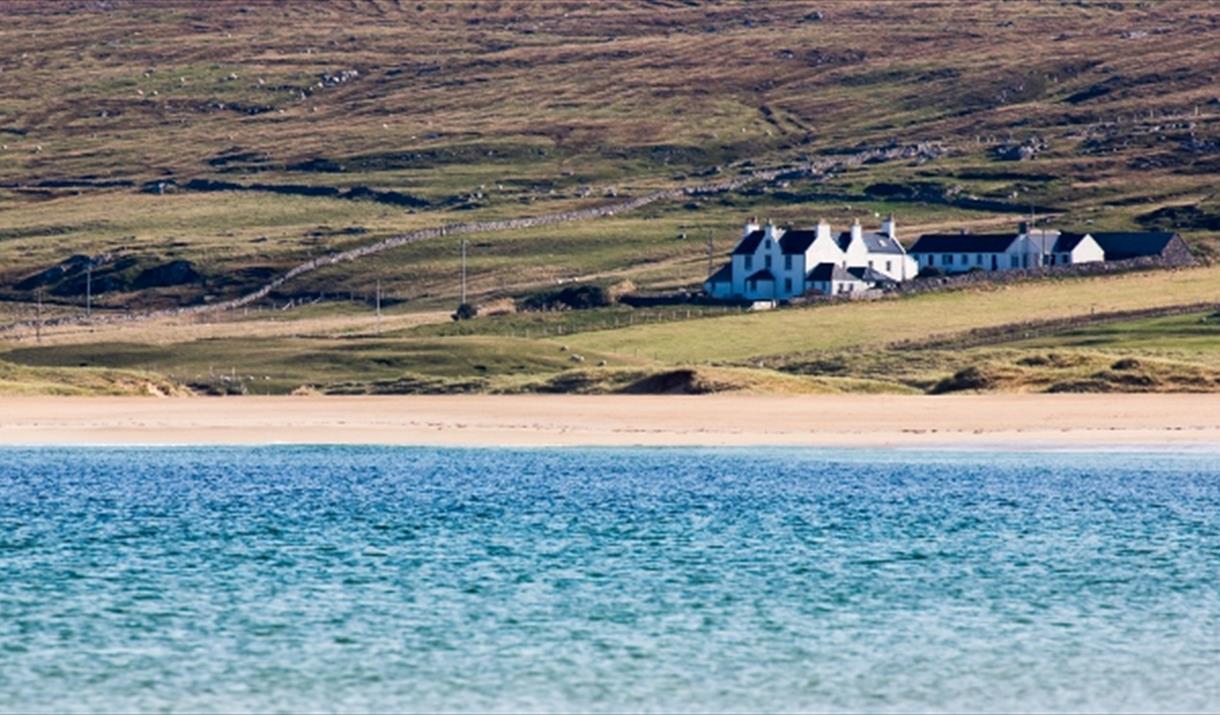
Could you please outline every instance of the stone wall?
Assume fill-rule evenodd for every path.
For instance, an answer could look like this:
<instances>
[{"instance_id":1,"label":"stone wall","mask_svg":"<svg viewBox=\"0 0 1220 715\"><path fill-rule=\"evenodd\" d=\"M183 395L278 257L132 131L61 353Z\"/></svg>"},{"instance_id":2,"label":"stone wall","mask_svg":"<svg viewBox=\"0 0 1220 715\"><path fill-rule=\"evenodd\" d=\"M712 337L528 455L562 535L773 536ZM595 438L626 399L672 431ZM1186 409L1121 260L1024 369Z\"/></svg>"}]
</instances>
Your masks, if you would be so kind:
<instances>
[{"instance_id":1,"label":"stone wall","mask_svg":"<svg viewBox=\"0 0 1220 715\"><path fill-rule=\"evenodd\" d=\"M1041 278L1062 277L1078 277L1119 274L1128 272L1193 266L1197 263L1182 242L1179 250L1167 251L1169 255L1151 256L1118 261L1105 261L1088 263L990 271L975 271L932 278L918 278L898 284L892 292L899 294L916 294L934 291L989 285L999 285Z\"/></svg>"}]
</instances>

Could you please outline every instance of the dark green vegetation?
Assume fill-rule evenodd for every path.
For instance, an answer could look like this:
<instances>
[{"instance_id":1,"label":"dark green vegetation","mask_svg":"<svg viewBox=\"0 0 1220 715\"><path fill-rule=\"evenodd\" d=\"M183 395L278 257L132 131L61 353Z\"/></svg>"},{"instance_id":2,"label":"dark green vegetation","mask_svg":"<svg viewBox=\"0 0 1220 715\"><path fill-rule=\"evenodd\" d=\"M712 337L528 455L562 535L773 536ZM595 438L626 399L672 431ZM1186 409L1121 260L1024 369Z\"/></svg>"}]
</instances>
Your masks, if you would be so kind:
<instances>
[{"instance_id":1,"label":"dark green vegetation","mask_svg":"<svg viewBox=\"0 0 1220 715\"><path fill-rule=\"evenodd\" d=\"M723 255L750 214L806 224L824 216L838 225L894 211L904 240L922 231L1008 227L1030 210L1057 214L1054 225L1084 229L1177 228L1204 260L1217 252L1220 98L1214 79L1220 69L1220 9L1204 2L795 2L419 3L388 0L274 3L126 2L14 2L0 6L0 295L4 321L34 320L40 294L44 316L80 314L91 281L98 315L220 300L247 292L299 263L422 227L563 211L868 147L921 144L918 158L868 164L824 177L792 177L726 194L656 204L608 219L470 236L469 300L480 305L557 291L574 282L607 288L627 278L644 290L695 287L706 274L706 240ZM349 390L494 389L595 367L558 350L572 333L589 336L586 359L616 364L647 360L662 372L683 364L745 366L792 364L844 344L798 331L788 342L765 332L770 316L715 318L698 308L639 311L621 307L487 318L376 335L334 326L285 337L279 323L371 314L379 284L387 312L450 314L457 305L458 245L452 238L425 241L306 275L279 288L261 308L310 303L310 308L236 316L248 329L211 342L176 334L78 333L32 351L28 342L4 344L5 359L48 365L151 368L204 390L228 389L217 375L244 373L281 392L309 385L345 385ZM918 379L890 379L862 366L832 379L867 378L927 390L969 365L944 352ZM1141 307L1214 300L1201 289L1177 299L1177 282L1141 286ZM1038 299L1058 316L1094 310L1066 290ZM1133 352L1161 349L1154 339L1141 344L1063 349ZM832 312L831 336L857 332L855 318ZM781 348L742 348L751 325ZM1089 295L1127 299L1100 280ZM779 322L820 321L818 309ZM652 332L655 321L687 327ZM979 379L982 390L1010 384Z\"/></svg>"}]
</instances>

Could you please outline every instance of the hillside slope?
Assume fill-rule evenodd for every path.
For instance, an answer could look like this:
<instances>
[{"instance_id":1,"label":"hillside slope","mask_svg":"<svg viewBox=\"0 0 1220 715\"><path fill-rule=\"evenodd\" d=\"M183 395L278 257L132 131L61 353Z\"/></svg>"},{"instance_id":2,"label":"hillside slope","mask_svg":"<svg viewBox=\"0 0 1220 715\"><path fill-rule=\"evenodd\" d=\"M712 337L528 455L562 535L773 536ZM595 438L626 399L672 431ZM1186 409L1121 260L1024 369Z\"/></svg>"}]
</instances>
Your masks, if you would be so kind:
<instances>
[{"instance_id":1,"label":"hillside slope","mask_svg":"<svg viewBox=\"0 0 1220 715\"><path fill-rule=\"evenodd\" d=\"M1216 201L1220 11L1208 3L1064 2L1059 3L801 2L439 3L377 2L209 3L167 2L9 2L0 12L0 291L12 298L32 297L30 276L78 254L102 257L101 306L173 305L238 294L297 263L409 230L471 219L516 217L588 206L712 175L866 146L927 141L945 151L940 160L866 166L819 184L800 182L708 201L655 207L639 225L486 237L472 254L472 282L478 292L509 293L567 278L634 265L644 282L689 283L701 278L704 237L718 237L723 251L747 211L804 221L897 210L911 231L943 225L993 225L1032 205L1062 210L1065 221L1103 226L1180 225L1207 251L1219 217ZM364 266L341 269L284 292L367 292L378 278L397 300L451 301L457 251L447 243L406 249ZM82 280L46 285L49 300L75 305L84 297ZM662 277L647 273L654 260L671 266ZM952 199L971 196L990 201L984 208ZM189 262L191 273L172 274L173 261ZM1024 146L1033 159L1009 162Z\"/></svg>"}]
</instances>

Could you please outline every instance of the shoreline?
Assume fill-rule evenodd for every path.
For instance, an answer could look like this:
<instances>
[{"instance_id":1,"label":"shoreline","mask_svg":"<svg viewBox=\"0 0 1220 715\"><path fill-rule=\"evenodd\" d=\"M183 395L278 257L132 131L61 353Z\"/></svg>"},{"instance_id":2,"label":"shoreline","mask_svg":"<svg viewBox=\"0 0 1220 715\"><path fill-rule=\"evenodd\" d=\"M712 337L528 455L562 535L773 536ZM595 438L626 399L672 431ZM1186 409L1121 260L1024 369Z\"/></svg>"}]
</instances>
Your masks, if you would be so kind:
<instances>
[{"instance_id":1,"label":"shoreline","mask_svg":"<svg viewBox=\"0 0 1220 715\"><path fill-rule=\"evenodd\" d=\"M850 395L780 396L732 395L678 396L569 395L154 398L134 397L0 397L0 446L398 445L470 447L764 447L1041 450L1104 449L1130 451L1173 449L1220 449L1220 394L986 394L939 396Z\"/></svg>"}]
</instances>

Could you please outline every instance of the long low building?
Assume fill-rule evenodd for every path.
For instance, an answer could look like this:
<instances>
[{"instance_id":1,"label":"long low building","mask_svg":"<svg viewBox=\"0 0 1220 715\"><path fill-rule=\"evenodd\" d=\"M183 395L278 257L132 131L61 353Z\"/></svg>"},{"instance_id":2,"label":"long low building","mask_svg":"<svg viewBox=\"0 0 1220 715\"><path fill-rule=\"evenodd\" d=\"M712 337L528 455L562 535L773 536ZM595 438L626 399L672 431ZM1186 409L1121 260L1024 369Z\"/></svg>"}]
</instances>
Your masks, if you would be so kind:
<instances>
[{"instance_id":1,"label":"long low building","mask_svg":"<svg viewBox=\"0 0 1220 715\"><path fill-rule=\"evenodd\" d=\"M908 250L898 240L893 217L886 217L878 231L864 231L856 220L850 230L834 234L825 220L811 229L779 228L769 221L764 227L749 221L728 262L704 283L705 292L713 298L781 302L804 296L850 294L903 282L920 276L1072 265L1147 257L1178 263L1191 261L1190 251L1177 232L1068 232L1050 229L1032 229L1023 222L1015 232L980 234L965 232L921 235Z\"/></svg>"},{"instance_id":2,"label":"long low building","mask_svg":"<svg viewBox=\"0 0 1220 715\"><path fill-rule=\"evenodd\" d=\"M927 234L920 237L909 250L921 269L935 268L944 273L957 273L975 270L995 271L1047 266L1080 264L1105 260L1104 250L1090 234L1074 234L1051 230L1030 230L1023 224L1017 232L990 234Z\"/></svg>"}]
</instances>

